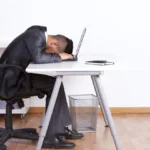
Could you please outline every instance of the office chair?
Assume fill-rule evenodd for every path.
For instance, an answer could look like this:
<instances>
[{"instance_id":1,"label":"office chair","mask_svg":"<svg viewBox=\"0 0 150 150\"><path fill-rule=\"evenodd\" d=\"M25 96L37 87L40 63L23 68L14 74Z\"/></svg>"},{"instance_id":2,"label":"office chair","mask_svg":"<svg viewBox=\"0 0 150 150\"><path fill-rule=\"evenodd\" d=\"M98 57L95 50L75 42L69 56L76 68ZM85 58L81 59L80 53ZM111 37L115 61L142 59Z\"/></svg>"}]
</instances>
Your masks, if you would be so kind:
<instances>
[{"instance_id":1,"label":"office chair","mask_svg":"<svg viewBox=\"0 0 150 150\"><path fill-rule=\"evenodd\" d=\"M5 97L0 95L0 100L6 102L6 107L5 124L5 128L0 128L0 150L5 150L8 148L4 145L6 141L7 141L11 138L27 139L30 140L38 140L38 136L39 137L37 132L36 129L32 128L17 129L13 129L13 125L12 114L13 104L18 103L22 105L24 104L22 100L24 98L28 98L32 96L39 96L37 97L42 98L44 97L44 93L41 91L36 90L32 91L33 89L31 89L30 84L30 80L28 75L21 67L14 65L4 64L0 64L0 74L2 74L5 70L10 69L19 71L24 78L26 82L26 88L23 90L18 92L10 98L9 99Z\"/></svg>"}]
</instances>

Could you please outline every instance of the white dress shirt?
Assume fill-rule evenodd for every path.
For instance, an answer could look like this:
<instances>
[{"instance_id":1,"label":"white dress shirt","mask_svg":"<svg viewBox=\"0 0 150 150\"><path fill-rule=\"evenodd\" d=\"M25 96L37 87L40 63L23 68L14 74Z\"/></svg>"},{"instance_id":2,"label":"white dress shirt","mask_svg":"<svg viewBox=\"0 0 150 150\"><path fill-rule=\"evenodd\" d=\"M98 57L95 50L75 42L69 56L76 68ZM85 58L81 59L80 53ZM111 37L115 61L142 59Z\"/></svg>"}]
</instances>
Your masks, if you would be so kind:
<instances>
[{"instance_id":1,"label":"white dress shirt","mask_svg":"<svg viewBox=\"0 0 150 150\"><path fill-rule=\"evenodd\" d=\"M46 43L48 39L48 35L46 31L45 33L46 41Z\"/></svg>"}]
</instances>

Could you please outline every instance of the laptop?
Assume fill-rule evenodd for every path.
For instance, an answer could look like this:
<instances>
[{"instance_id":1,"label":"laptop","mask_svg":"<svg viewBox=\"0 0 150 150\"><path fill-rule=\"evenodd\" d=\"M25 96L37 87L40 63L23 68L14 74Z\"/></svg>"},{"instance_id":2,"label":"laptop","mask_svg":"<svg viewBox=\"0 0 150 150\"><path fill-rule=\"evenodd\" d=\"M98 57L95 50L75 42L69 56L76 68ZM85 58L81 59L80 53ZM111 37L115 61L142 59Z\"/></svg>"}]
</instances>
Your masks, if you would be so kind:
<instances>
[{"instance_id":1,"label":"laptop","mask_svg":"<svg viewBox=\"0 0 150 150\"><path fill-rule=\"evenodd\" d=\"M84 28L79 42L77 47L75 55L73 55L73 59L66 59L62 61L77 61L78 59L79 50L80 50L84 37L86 32L86 28Z\"/></svg>"}]
</instances>

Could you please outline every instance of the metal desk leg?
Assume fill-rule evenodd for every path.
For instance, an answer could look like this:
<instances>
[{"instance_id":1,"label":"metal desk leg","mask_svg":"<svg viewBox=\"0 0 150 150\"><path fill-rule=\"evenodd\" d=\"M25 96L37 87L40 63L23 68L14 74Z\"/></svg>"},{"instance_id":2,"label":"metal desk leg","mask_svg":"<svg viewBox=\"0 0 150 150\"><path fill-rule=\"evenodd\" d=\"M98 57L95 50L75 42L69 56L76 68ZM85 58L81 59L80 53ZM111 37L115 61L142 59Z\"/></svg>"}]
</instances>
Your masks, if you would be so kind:
<instances>
[{"instance_id":1,"label":"metal desk leg","mask_svg":"<svg viewBox=\"0 0 150 150\"><path fill-rule=\"evenodd\" d=\"M44 110L42 118L40 122L40 128L41 128L44 122L45 114L45 110Z\"/></svg>"},{"instance_id":2,"label":"metal desk leg","mask_svg":"<svg viewBox=\"0 0 150 150\"><path fill-rule=\"evenodd\" d=\"M50 99L47 111L45 116L43 125L41 130L40 133L39 139L37 145L36 150L41 150L44 139L47 131L48 127L51 117L54 107L56 101L56 97L57 98L61 83L62 79L62 76L57 76L53 91Z\"/></svg>"},{"instance_id":3,"label":"metal desk leg","mask_svg":"<svg viewBox=\"0 0 150 150\"><path fill-rule=\"evenodd\" d=\"M91 77L95 91L97 96L99 100L99 104L101 108L103 117L104 118L105 126L105 127L109 127L108 121L106 115L103 104L102 103L101 97L98 89L96 83L96 81L93 75Z\"/></svg>"},{"instance_id":4,"label":"metal desk leg","mask_svg":"<svg viewBox=\"0 0 150 150\"><path fill-rule=\"evenodd\" d=\"M105 98L101 82L99 82L99 78L101 77L97 76L93 76L93 78L95 81L95 85L99 93L100 97L102 97L98 100L100 101L100 99L101 99L102 107L103 105L104 111L105 113L108 121L111 133L116 147L116 150L121 150L120 144L118 139L116 131L113 120L111 114L109 107L106 101L106 98Z\"/></svg>"}]
</instances>

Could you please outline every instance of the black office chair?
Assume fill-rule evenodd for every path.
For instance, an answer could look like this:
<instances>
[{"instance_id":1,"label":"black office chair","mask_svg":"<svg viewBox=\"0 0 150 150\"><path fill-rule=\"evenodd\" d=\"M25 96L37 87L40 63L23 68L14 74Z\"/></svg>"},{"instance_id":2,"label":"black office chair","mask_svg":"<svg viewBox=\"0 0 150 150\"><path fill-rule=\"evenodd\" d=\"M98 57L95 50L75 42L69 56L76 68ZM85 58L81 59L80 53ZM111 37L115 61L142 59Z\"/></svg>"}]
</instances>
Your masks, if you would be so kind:
<instances>
[{"instance_id":1,"label":"black office chair","mask_svg":"<svg viewBox=\"0 0 150 150\"><path fill-rule=\"evenodd\" d=\"M24 104L22 100L24 98L28 98L32 96L39 96L37 97L42 98L44 97L44 93L41 92L43 91L39 91L34 89L34 92L30 87L30 80L28 75L21 67L14 65L4 64L0 64L0 73L3 73L6 69L10 69L17 70L21 73L24 78L26 82L26 88L23 90L18 92L10 98L2 97L0 94L0 100L6 102L6 107L5 124L5 128L0 128L0 150L5 150L8 148L4 145L6 141L7 141L11 138L27 139L30 140L38 140L38 136L39 137L37 132L36 129L32 128L17 129L13 129L12 113L13 105L13 104L17 103L22 104Z\"/></svg>"}]
</instances>

